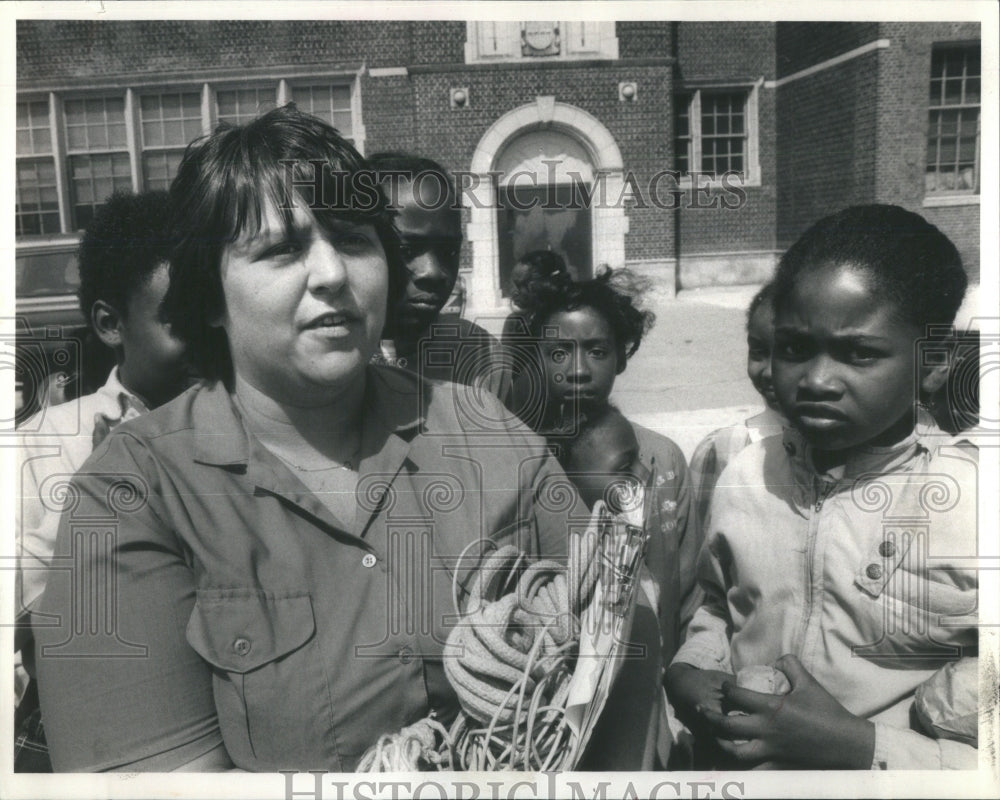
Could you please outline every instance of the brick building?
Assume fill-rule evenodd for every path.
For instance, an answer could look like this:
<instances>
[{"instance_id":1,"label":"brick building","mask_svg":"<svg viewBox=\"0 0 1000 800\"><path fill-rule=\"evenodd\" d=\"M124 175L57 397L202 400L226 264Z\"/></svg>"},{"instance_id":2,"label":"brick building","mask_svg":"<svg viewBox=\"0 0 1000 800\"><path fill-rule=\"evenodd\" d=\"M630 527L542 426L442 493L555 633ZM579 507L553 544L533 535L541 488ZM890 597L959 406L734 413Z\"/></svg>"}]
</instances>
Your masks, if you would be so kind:
<instances>
[{"instance_id":1,"label":"brick building","mask_svg":"<svg viewBox=\"0 0 1000 800\"><path fill-rule=\"evenodd\" d=\"M602 264L628 266L653 278L658 291L760 281L769 275L781 250L818 217L854 202L894 202L921 212L956 240L975 281L979 267L979 23L940 23L300 21L32 21L17 25L17 233L19 310L72 314L73 254L79 231L111 189L165 187L188 141L223 120L241 121L287 99L330 120L365 153L400 148L431 156L456 172L463 182L466 228L463 268L473 314L502 308L506 274L518 254L542 245L563 251L580 276Z\"/></svg>"}]
</instances>

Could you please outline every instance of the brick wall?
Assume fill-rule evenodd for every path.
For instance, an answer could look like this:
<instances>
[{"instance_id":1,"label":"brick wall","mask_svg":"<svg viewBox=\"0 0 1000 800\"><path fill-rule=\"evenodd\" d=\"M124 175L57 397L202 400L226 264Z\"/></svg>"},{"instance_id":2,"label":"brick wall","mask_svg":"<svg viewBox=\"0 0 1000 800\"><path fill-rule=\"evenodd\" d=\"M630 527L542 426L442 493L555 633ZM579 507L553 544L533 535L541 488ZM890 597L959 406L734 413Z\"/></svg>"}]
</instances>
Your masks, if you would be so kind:
<instances>
[{"instance_id":1,"label":"brick wall","mask_svg":"<svg viewBox=\"0 0 1000 800\"><path fill-rule=\"evenodd\" d=\"M921 214L938 226L955 242L972 279L978 281L980 264L979 249L979 205L924 207L927 133L929 117L927 107L932 51L934 43L975 41L981 36L979 23L881 23L879 36L891 40L890 48L879 52L878 109L878 157L876 161L875 197L878 202L899 204Z\"/></svg>"},{"instance_id":2,"label":"brick wall","mask_svg":"<svg viewBox=\"0 0 1000 800\"><path fill-rule=\"evenodd\" d=\"M761 185L745 187L746 203L738 209L705 209L684 207L679 215L679 247L681 259L681 283L685 285L684 270L684 255L768 250L774 248L776 215L775 100L773 90L760 87L758 91L758 136ZM775 23L678 22L678 80L695 84L706 82L742 82L773 79L775 72ZM698 285L725 281L724 275L697 275ZM730 269L724 262L719 262L719 269Z\"/></svg>"},{"instance_id":3,"label":"brick wall","mask_svg":"<svg viewBox=\"0 0 1000 800\"><path fill-rule=\"evenodd\" d=\"M875 51L777 88L777 183L777 244L785 249L816 220L845 206L875 201L876 138L878 55Z\"/></svg>"},{"instance_id":4,"label":"brick wall","mask_svg":"<svg viewBox=\"0 0 1000 800\"><path fill-rule=\"evenodd\" d=\"M411 39L416 30L410 23L393 21L250 21L62 21L22 20L17 23L17 73L20 78L49 79L148 75L168 71L303 65L323 65L335 69L338 65L366 61L370 67L410 63L413 57ZM460 61L465 24L453 23L435 35L436 46L449 57L457 50ZM457 46L442 48L439 38L455 37L455 24L463 26Z\"/></svg>"},{"instance_id":5,"label":"brick wall","mask_svg":"<svg viewBox=\"0 0 1000 800\"><path fill-rule=\"evenodd\" d=\"M828 22L778 22L776 33L777 57L777 77L783 77L871 42L879 38L879 23Z\"/></svg>"}]
</instances>

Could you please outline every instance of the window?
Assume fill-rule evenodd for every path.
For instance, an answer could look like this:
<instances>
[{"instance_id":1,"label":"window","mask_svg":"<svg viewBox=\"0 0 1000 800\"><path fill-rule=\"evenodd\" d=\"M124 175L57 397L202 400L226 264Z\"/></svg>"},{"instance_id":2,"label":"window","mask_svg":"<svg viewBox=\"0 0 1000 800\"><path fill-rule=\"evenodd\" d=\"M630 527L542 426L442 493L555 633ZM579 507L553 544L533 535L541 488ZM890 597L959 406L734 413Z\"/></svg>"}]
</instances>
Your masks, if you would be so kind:
<instances>
[{"instance_id":1,"label":"window","mask_svg":"<svg viewBox=\"0 0 1000 800\"><path fill-rule=\"evenodd\" d=\"M217 113L218 122L226 122L237 125L247 123L261 114L273 109L276 105L277 89L273 86L268 88L253 88L225 90L216 91Z\"/></svg>"},{"instance_id":2,"label":"window","mask_svg":"<svg viewBox=\"0 0 1000 800\"><path fill-rule=\"evenodd\" d=\"M140 99L140 115L143 185L146 190L167 189L181 161L186 145L203 133L200 92L194 91L190 92L154 94L143 95Z\"/></svg>"},{"instance_id":3,"label":"window","mask_svg":"<svg viewBox=\"0 0 1000 800\"><path fill-rule=\"evenodd\" d=\"M694 90L675 95L674 134L674 168L684 176L696 172L718 179L727 173L738 173L746 183L756 182L756 132L752 123L756 93L753 89L711 88Z\"/></svg>"},{"instance_id":4,"label":"window","mask_svg":"<svg viewBox=\"0 0 1000 800\"><path fill-rule=\"evenodd\" d=\"M47 100L18 102L16 108L16 201L15 214L17 235L32 235L58 233L60 229L59 202L49 116L49 104Z\"/></svg>"},{"instance_id":5,"label":"window","mask_svg":"<svg viewBox=\"0 0 1000 800\"><path fill-rule=\"evenodd\" d=\"M293 100L299 109L319 117L332 125L347 139L353 141L353 117L350 86L337 86L325 85L293 86L291 90Z\"/></svg>"},{"instance_id":6,"label":"window","mask_svg":"<svg viewBox=\"0 0 1000 800\"><path fill-rule=\"evenodd\" d=\"M365 133L350 76L305 74L288 83L274 79L246 85L191 83L176 86L100 89L76 93L52 93L19 97L16 106L16 146L15 227L18 238L74 233L86 227L109 194L119 190L136 191L168 189L189 143L222 122L242 124L286 101L294 100L301 109L327 120L359 148L363 147Z\"/></svg>"},{"instance_id":7,"label":"window","mask_svg":"<svg viewBox=\"0 0 1000 800\"><path fill-rule=\"evenodd\" d=\"M108 196L118 190L131 190L133 186L125 123L125 101L123 96L68 100L64 104L66 146L73 225L77 229L85 228Z\"/></svg>"},{"instance_id":8,"label":"window","mask_svg":"<svg viewBox=\"0 0 1000 800\"><path fill-rule=\"evenodd\" d=\"M592 59L618 59L618 43L614 21L477 21L467 23L467 38L465 46L465 63Z\"/></svg>"},{"instance_id":9,"label":"window","mask_svg":"<svg viewBox=\"0 0 1000 800\"><path fill-rule=\"evenodd\" d=\"M980 81L981 71L980 46L972 46L935 48L932 55L925 187L927 194L944 195L979 194Z\"/></svg>"}]
</instances>

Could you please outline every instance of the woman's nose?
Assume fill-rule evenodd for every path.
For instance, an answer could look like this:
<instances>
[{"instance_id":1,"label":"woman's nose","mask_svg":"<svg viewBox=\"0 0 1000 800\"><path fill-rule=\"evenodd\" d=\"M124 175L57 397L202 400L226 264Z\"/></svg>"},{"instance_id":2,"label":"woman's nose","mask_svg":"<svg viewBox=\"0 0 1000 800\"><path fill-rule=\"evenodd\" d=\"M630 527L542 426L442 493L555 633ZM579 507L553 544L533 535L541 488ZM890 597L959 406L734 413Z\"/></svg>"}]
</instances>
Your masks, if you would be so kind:
<instances>
[{"instance_id":1,"label":"woman's nose","mask_svg":"<svg viewBox=\"0 0 1000 800\"><path fill-rule=\"evenodd\" d=\"M346 280L346 269L341 255L334 246L323 237L317 237L311 243L306 255L306 264L308 271L308 289L315 293L336 293L342 288Z\"/></svg>"}]
</instances>

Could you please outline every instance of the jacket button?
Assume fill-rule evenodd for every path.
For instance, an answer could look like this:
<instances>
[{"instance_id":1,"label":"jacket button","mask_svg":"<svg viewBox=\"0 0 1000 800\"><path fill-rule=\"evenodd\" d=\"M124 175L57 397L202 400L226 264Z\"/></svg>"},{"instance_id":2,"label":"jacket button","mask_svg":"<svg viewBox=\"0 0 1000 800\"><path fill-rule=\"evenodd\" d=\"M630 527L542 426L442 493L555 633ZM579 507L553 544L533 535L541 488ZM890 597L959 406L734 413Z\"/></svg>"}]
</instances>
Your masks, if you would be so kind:
<instances>
[{"instance_id":1,"label":"jacket button","mask_svg":"<svg viewBox=\"0 0 1000 800\"><path fill-rule=\"evenodd\" d=\"M883 569L881 565L872 563L868 565L866 569L866 574L869 579L873 580L877 580L881 578L883 574Z\"/></svg>"},{"instance_id":2,"label":"jacket button","mask_svg":"<svg viewBox=\"0 0 1000 800\"><path fill-rule=\"evenodd\" d=\"M399 660L402 664L406 665L410 663L413 659L413 652L411 648L407 646L405 646L399 650L398 654Z\"/></svg>"},{"instance_id":3,"label":"jacket button","mask_svg":"<svg viewBox=\"0 0 1000 800\"><path fill-rule=\"evenodd\" d=\"M366 568L371 568L375 566L377 562L377 559L375 555L371 553L366 553L362 559L362 565Z\"/></svg>"},{"instance_id":4,"label":"jacket button","mask_svg":"<svg viewBox=\"0 0 1000 800\"><path fill-rule=\"evenodd\" d=\"M250 640L241 637L234 640L233 648L237 655L242 656L246 656L250 651L252 646Z\"/></svg>"},{"instance_id":5,"label":"jacket button","mask_svg":"<svg viewBox=\"0 0 1000 800\"><path fill-rule=\"evenodd\" d=\"M890 541L884 541L879 546L878 550L881 555L886 558L890 558L896 554L896 547L894 543Z\"/></svg>"}]
</instances>

